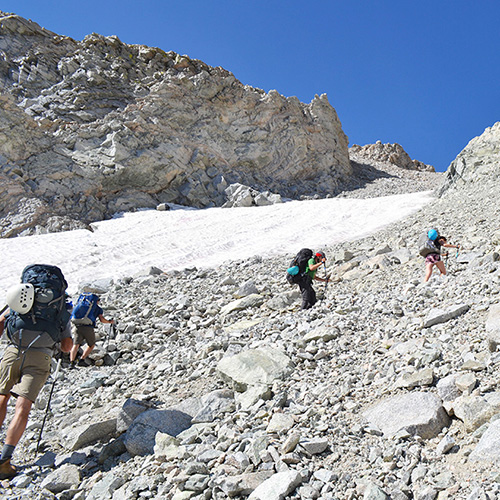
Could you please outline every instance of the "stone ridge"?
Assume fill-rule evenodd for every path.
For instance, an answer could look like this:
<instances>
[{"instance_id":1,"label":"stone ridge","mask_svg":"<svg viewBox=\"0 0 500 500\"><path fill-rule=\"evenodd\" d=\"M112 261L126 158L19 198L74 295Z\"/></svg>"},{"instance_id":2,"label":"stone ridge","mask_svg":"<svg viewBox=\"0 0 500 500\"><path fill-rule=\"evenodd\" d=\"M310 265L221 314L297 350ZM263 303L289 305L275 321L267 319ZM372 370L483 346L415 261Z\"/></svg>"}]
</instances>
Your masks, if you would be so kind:
<instances>
[{"instance_id":1,"label":"stone ridge","mask_svg":"<svg viewBox=\"0 0 500 500\"><path fill-rule=\"evenodd\" d=\"M355 154L359 157L371 161L387 162L404 169L410 170L427 171L434 172L435 170L433 166L424 164L424 163L417 160L412 160L408 154L399 143L391 144L390 143L384 144L380 141L378 141L374 144L370 144L363 146L355 144L350 147L350 154Z\"/></svg>"},{"instance_id":2,"label":"stone ridge","mask_svg":"<svg viewBox=\"0 0 500 500\"><path fill-rule=\"evenodd\" d=\"M199 207L221 206L225 201L224 190L230 183L241 183L259 191L268 190L290 198L332 194L352 175L347 138L335 111L324 93L305 105L295 97L285 97L273 90L268 92L242 84L227 70L157 48L123 43L115 36L106 37L94 33L79 41L48 31L34 22L13 14L0 13L0 48L4 57L0 63L0 85L1 93L0 127L5 138L0 147L0 183L3 187L0 211L0 237L64 229L107 218L117 212L155 206L160 203L174 203Z\"/></svg>"},{"instance_id":3,"label":"stone ridge","mask_svg":"<svg viewBox=\"0 0 500 500\"><path fill-rule=\"evenodd\" d=\"M454 187L459 189L472 184L480 185L485 182L489 182L497 178L499 170L500 144L500 122L496 122L493 126L486 128L484 132L479 136L472 139L450 165L447 171L446 179L440 192L443 193Z\"/></svg>"}]
</instances>

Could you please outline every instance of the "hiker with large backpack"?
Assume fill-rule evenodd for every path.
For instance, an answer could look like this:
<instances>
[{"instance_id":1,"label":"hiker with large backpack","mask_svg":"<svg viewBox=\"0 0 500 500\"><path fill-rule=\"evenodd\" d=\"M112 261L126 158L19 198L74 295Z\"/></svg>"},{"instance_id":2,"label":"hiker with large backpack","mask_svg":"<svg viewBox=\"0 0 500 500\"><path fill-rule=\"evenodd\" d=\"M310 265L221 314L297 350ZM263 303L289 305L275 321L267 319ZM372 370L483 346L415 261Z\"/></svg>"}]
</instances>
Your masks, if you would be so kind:
<instances>
[{"instance_id":1,"label":"hiker with large backpack","mask_svg":"<svg viewBox=\"0 0 500 500\"><path fill-rule=\"evenodd\" d=\"M460 249L460 245L454 245L447 243L447 238L439 234L439 233L436 229L432 229L420 237L419 242L419 252L421 256L425 257L426 270L425 271L424 282L428 282L432 274L434 266L437 267L441 276L446 276L446 268L444 263L441 259L441 248L444 247Z\"/></svg>"},{"instance_id":2,"label":"hiker with large backpack","mask_svg":"<svg viewBox=\"0 0 500 500\"><path fill-rule=\"evenodd\" d=\"M0 317L0 334L5 331L9 342L0 364L0 427L5 420L8 402L12 395L17 399L14 414L7 430L4 444L0 457L0 479L7 479L16 475L16 469L11 463L11 458L17 445L25 430L32 405L49 376L51 368L51 363L57 344L62 352L69 352L72 346L69 305L66 300L67 283L59 267L48 265L30 265L24 269L21 278L21 284L13 287L7 292L7 303L10 309Z\"/></svg>"},{"instance_id":3,"label":"hiker with large backpack","mask_svg":"<svg viewBox=\"0 0 500 500\"><path fill-rule=\"evenodd\" d=\"M80 364L85 366L85 360L95 347L96 341L95 331L97 318L103 323L114 324L114 320L109 320L104 317L103 310L99 305L100 299L98 295L91 293L81 293L72 311L71 320L74 326L74 344L70 354L70 368L72 369L76 366L78 353L80 345L87 344L87 345L80 358Z\"/></svg>"},{"instance_id":4,"label":"hiker with large backpack","mask_svg":"<svg viewBox=\"0 0 500 500\"><path fill-rule=\"evenodd\" d=\"M316 294L312 284L313 280L325 282L329 282L329 277L322 278L317 275L317 270L326 263L326 257L324 253L320 251L315 254L310 249L304 248L296 255L287 271L287 280L291 283L298 284L302 297L302 309L310 309L317 301Z\"/></svg>"}]
</instances>

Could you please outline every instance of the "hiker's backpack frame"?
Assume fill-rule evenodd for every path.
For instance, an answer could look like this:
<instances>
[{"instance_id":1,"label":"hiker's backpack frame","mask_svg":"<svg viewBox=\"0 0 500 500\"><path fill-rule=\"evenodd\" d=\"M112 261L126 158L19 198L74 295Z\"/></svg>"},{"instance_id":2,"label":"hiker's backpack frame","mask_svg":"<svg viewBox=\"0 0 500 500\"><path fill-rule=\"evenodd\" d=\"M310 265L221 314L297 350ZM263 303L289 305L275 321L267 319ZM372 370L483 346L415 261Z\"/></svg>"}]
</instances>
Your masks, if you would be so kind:
<instances>
[{"instance_id":1,"label":"hiker's backpack frame","mask_svg":"<svg viewBox=\"0 0 500 500\"><path fill-rule=\"evenodd\" d=\"M66 307L66 295L67 283L61 270L57 266L40 264L26 266L21 275L21 282L33 284L35 294L34 302L30 310L22 314L11 310L6 322L7 334L11 340L16 331L24 329L48 333L55 342L59 342L70 318L70 314Z\"/></svg>"}]
</instances>

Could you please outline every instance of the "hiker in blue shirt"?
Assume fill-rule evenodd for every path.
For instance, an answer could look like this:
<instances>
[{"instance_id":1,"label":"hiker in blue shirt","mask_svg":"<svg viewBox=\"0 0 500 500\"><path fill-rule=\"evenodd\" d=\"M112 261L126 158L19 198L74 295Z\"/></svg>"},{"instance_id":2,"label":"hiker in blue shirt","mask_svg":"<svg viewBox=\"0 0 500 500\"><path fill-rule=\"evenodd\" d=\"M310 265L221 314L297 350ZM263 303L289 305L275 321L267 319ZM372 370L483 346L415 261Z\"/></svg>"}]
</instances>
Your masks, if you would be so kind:
<instances>
[{"instance_id":1,"label":"hiker in blue shirt","mask_svg":"<svg viewBox=\"0 0 500 500\"><path fill-rule=\"evenodd\" d=\"M80 324L73 316L72 321L74 325L74 343L70 353L70 369L75 368L77 361L77 355L81 344L86 343L87 345L80 358L80 366L86 366L85 360L91 353L95 346L96 340L95 331L97 319L106 324L114 324L114 320L109 320L104 317L102 308L98 305L100 300L97 296L93 295L96 299L93 311L91 316L86 316L89 320L90 324ZM77 308L78 302L75 308Z\"/></svg>"}]
</instances>

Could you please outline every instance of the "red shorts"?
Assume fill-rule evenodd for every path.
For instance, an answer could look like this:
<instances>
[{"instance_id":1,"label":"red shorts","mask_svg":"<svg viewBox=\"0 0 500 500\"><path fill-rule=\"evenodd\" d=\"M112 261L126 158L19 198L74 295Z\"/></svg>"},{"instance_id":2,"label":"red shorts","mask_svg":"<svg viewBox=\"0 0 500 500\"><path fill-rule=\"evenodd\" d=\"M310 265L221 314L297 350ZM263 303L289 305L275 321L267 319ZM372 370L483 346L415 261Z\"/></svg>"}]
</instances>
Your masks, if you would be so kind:
<instances>
[{"instance_id":1,"label":"red shorts","mask_svg":"<svg viewBox=\"0 0 500 500\"><path fill-rule=\"evenodd\" d=\"M436 264L439 260L440 262L441 258L439 254L435 253L430 253L432 254L428 254L425 259L426 264Z\"/></svg>"}]
</instances>

